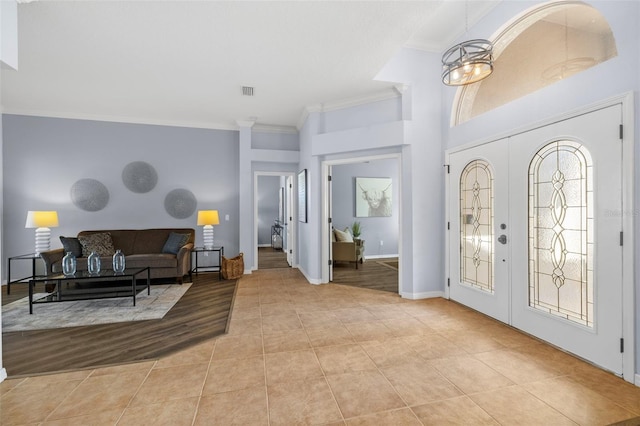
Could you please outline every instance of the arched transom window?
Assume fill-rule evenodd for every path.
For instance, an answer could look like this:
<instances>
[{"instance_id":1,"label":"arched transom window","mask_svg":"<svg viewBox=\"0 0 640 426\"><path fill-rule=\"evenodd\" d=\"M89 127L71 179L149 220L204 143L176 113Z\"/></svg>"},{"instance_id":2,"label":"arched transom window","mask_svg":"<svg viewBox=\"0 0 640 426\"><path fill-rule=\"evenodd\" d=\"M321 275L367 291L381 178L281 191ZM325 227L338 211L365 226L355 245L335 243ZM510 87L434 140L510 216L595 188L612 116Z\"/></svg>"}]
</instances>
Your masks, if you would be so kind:
<instances>
[{"instance_id":1,"label":"arched transom window","mask_svg":"<svg viewBox=\"0 0 640 426\"><path fill-rule=\"evenodd\" d=\"M608 60L618 55L612 31L604 17L594 8L581 2L557 2L543 5L527 12L510 24L494 38L494 73L480 82L459 88L452 112L452 125L457 125L486 112Z\"/></svg>"}]
</instances>

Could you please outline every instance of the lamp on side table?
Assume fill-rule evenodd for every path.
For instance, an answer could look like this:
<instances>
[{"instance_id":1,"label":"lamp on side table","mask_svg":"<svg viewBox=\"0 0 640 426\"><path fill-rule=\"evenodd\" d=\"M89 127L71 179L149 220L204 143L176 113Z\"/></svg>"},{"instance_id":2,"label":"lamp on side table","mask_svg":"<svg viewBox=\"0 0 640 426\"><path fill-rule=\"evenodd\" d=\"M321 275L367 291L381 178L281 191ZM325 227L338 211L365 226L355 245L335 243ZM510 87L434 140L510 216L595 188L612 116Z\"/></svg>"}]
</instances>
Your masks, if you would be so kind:
<instances>
[{"instance_id":1,"label":"lamp on side table","mask_svg":"<svg viewBox=\"0 0 640 426\"><path fill-rule=\"evenodd\" d=\"M205 249L212 249L214 246L214 234L213 225L219 225L219 215L217 210L198 210L197 225L199 226L203 226L203 230L204 246Z\"/></svg>"},{"instance_id":2,"label":"lamp on side table","mask_svg":"<svg viewBox=\"0 0 640 426\"><path fill-rule=\"evenodd\" d=\"M50 249L50 228L59 226L57 211L28 211L28 213L25 228L36 228L35 233L35 253L39 254Z\"/></svg>"}]
</instances>

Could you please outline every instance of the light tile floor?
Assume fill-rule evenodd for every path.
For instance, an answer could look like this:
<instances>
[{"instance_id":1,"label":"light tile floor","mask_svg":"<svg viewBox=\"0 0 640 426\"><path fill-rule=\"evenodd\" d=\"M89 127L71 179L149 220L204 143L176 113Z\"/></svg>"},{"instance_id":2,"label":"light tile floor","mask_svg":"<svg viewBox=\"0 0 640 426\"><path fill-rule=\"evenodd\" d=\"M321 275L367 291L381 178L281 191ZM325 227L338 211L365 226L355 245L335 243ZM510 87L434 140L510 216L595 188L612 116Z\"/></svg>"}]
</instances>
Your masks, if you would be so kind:
<instances>
[{"instance_id":1,"label":"light tile floor","mask_svg":"<svg viewBox=\"0 0 640 426\"><path fill-rule=\"evenodd\" d=\"M640 389L622 380L458 304L441 299L409 301L392 294L337 285L310 286L296 270L268 270L244 277L239 284L229 334L157 361L20 379L9 379L0 384L0 424L5 425L283 425L306 424L351 425L434 425L445 424L478 425L515 424L538 425L604 425L640 416Z\"/></svg>"}]
</instances>

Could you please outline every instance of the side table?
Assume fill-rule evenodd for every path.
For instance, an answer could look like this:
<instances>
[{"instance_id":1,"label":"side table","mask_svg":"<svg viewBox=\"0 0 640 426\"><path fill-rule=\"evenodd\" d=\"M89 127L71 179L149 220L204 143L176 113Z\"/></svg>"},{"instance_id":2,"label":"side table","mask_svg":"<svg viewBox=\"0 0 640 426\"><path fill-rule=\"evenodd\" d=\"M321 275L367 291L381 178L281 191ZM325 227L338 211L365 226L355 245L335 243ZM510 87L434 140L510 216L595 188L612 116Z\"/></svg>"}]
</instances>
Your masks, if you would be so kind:
<instances>
[{"instance_id":1,"label":"side table","mask_svg":"<svg viewBox=\"0 0 640 426\"><path fill-rule=\"evenodd\" d=\"M11 284L20 283L28 283L30 278L31 279L36 276L36 263L37 259L41 259L40 255L36 253L31 253L10 257L8 258L7 273L7 294L10 294L10 289ZM11 280L11 263L16 260L31 260L32 264L32 271L31 275L17 279Z\"/></svg>"},{"instance_id":2,"label":"side table","mask_svg":"<svg viewBox=\"0 0 640 426\"><path fill-rule=\"evenodd\" d=\"M220 247L207 248L203 247L194 247L192 250L195 260L195 267L191 271L191 273L195 273L197 275L199 271L204 272L218 272L220 281L222 278L222 257L224 254L224 247L220 246ZM217 252L218 261L217 265L198 266L198 258L200 253L204 253L205 257L209 253L214 253Z\"/></svg>"}]
</instances>

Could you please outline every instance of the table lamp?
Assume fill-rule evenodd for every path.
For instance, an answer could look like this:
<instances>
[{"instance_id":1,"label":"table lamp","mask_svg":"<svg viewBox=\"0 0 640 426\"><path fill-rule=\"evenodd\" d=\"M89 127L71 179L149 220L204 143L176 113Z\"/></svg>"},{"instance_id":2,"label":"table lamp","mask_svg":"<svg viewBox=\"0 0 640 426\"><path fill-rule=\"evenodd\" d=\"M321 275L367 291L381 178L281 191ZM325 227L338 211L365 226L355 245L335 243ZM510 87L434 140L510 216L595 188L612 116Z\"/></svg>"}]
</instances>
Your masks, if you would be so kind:
<instances>
[{"instance_id":1,"label":"table lamp","mask_svg":"<svg viewBox=\"0 0 640 426\"><path fill-rule=\"evenodd\" d=\"M198 210L197 225L199 226L203 226L203 231L204 247L207 249L212 249L214 246L214 234L213 225L219 225L219 215L217 210Z\"/></svg>"},{"instance_id":2,"label":"table lamp","mask_svg":"<svg viewBox=\"0 0 640 426\"><path fill-rule=\"evenodd\" d=\"M36 254L39 254L50 249L50 227L56 227L59 225L57 211L28 211L25 228L36 228L35 233L35 250Z\"/></svg>"}]
</instances>

